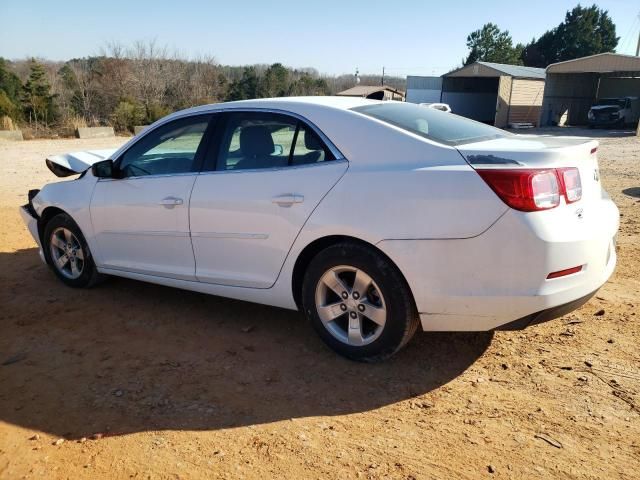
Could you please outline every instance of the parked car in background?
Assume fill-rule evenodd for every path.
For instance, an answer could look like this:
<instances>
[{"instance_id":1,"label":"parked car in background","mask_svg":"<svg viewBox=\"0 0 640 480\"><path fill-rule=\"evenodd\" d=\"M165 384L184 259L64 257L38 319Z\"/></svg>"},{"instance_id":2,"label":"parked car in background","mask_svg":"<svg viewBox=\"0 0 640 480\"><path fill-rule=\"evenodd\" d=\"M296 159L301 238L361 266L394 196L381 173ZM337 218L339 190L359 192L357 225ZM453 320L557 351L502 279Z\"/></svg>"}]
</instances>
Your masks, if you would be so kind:
<instances>
[{"instance_id":1,"label":"parked car in background","mask_svg":"<svg viewBox=\"0 0 640 480\"><path fill-rule=\"evenodd\" d=\"M640 99L637 97L622 97L620 98L604 98L597 101L590 109L588 113L588 121L590 127L601 126L612 126L620 128L627 126L637 127L640 116Z\"/></svg>"},{"instance_id":2,"label":"parked car in background","mask_svg":"<svg viewBox=\"0 0 640 480\"><path fill-rule=\"evenodd\" d=\"M310 97L255 100L203 106L165 116L117 150L74 153L49 157L46 164L58 176L80 174L76 180L50 184L29 193L29 202L20 212L40 249L40 255L62 282L72 287L90 287L107 274L303 311L321 338L337 352L352 359L374 362L394 354L409 341L419 326L426 331L480 331L521 328L565 314L588 300L612 274L616 262L615 237L618 227L618 210L601 186L598 173L597 142L589 139L516 135L455 115L413 104L346 97Z\"/></svg>"}]
</instances>

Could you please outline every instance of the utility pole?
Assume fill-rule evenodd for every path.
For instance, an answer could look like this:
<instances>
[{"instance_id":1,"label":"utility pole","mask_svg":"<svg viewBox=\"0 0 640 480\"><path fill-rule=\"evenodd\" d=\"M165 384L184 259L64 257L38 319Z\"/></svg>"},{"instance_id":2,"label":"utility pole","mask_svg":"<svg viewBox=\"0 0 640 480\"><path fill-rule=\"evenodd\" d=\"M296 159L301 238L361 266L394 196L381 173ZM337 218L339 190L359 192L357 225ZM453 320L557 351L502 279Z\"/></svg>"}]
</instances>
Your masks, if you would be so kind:
<instances>
[{"instance_id":1,"label":"utility pole","mask_svg":"<svg viewBox=\"0 0 640 480\"><path fill-rule=\"evenodd\" d=\"M639 30L638 36L638 40L636 50L636 56L640 56L640 32ZM638 15L638 19L640 19L640 12Z\"/></svg>"},{"instance_id":2,"label":"utility pole","mask_svg":"<svg viewBox=\"0 0 640 480\"><path fill-rule=\"evenodd\" d=\"M381 85L384 86L385 67L383 65L382 70Z\"/></svg>"}]
</instances>

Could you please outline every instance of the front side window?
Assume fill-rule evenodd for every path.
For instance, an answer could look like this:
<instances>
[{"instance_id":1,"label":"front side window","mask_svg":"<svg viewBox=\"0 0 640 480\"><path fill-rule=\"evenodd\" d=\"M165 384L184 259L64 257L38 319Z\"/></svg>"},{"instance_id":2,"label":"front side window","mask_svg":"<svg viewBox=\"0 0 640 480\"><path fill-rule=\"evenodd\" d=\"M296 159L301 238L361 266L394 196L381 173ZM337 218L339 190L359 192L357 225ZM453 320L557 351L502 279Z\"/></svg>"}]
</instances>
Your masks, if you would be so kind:
<instances>
[{"instance_id":1,"label":"front side window","mask_svg":"<svg viewBox=\"0 0 640 480\"><path fill-rule=\"evenodd\" d=\"M306 125L294 118L279 114L252 112L230 114L221 142L218 157L217 170L237 170L277 168L322 162L335 159L316 133Z\"/></svg>"},{"instance_id":2,"label":"front side window","mask_svg":"<svg viewBox=\"0 0 640 480\"><path fill-rule=\"evenodd\" d=\"M197 169L195 163L198 150L203 138L211 117L210 115L179 119L168 123L158 128L146 135L123 154L118 166L123 177L176 174L192 172Z\"/></svg>"},{"instance_id":3,"label":"front side window","mask_svg":"<svg viewBox=\"0 0 640 480\"><path fill-rule=\"evenodd\" d=\"M353 108L352 110L377 119L410 132L446 145L454 146L479 141L506 137L512 135L502 130L482 123L449 113L411 103L387 102L386 103L369 105Z\"/></svg>"}]
</instances>

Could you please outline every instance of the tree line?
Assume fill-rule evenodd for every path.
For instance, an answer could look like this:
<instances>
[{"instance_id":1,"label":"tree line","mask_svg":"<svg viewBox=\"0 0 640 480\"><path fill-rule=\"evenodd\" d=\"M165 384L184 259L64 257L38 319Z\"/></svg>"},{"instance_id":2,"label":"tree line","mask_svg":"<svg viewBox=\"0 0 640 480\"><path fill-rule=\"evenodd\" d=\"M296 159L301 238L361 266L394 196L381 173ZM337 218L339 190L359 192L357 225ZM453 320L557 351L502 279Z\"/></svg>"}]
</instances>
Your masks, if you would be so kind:
<instances>
[{"instance_id":1,"label":"tree line","mask_svg":"<svg viewBox=\"0 0 640 480\"><path fill-rule=\"evenodd\" d=\"M12 128L16 124L33 135L70 134L79 126L112 125L118 131L132 131L135 125L149 124L171 112L196 105L243 99L307 95L331 95L356 85L354 75L324 76L313 68L293 69L276 62L272 65L228 66L218 64L213 57L186 59L169 53L167 49L154 41L140 42L129 46L113 43L104 46L99 55L60 62L37 59L11 61L0 58L0 129ZM566 13L564 21L527 44L514 44L509 32L490 22L467 36L468 55L462 62L466 65L479 60L491 62L540 67L557 62L615 50L618 42L615 27L607 12L594 5L586 8L579 5ZM397 77L385 77L385 84L404 91L407 80ZM380 77L373 75L360 75L361 85L380 85Z\"/></svg>"},{"instance_id":2,"label":"tree line","mask_svg":"<svg viewBox=\"0 0 640 480\"><path fill-rule=\"evenodd\" d=\"M546 68L550 64L596 54L614 51L620 38L616 36L615 25L606 11L595 6L583 7L579 5L566 13L564 21L554 28L547 31L538 38L533 38L527 45L520 43L514 45L509 30L501 30L496 24L487 23L480 29L470 33L467 38L468 56L462 61L465 66L477 61L481 61Z\"/></svg>"},{"instance_id":3,"label":"tree line","mask_svg":"<svg viewBox=\"0 0 640 480\"><path fill-rule=\"evenodd\" d=\"M214 58L185 59L168 53L167 48L152 42L135 42L130 48L117 44L110 44L104 47L100 55L60 62L37 59L10 61L0 58L0 118L5 118L38 136L56 133L69 134L79 126L112 125L118 131L132 131L135 125L149 124L171 112L196 105L254 98L311 95L330 95L355 85L354 75L322 76L314 68L292 69L281 64L242 66L226 66L218 64ZM405 79L387 77L385 83L404 89ZM362 83L379 84L379 77L362 75Z\"/></svg>"}]
</instances>

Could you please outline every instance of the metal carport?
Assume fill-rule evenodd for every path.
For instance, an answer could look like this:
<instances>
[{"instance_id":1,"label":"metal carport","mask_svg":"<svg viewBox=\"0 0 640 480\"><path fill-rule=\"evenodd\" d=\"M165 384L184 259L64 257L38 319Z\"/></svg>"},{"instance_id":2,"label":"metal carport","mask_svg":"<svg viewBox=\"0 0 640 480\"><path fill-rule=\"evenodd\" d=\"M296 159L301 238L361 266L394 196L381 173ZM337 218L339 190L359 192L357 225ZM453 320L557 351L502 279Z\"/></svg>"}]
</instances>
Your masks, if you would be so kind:
<instances>
[{"instance_id":1,"label":"metal carport","mask_svg":"<svg viewBox=\"0 0 640 480\"><path fill-rule=\"evenodd\" d=\"M604 53L549 65L546 70L546 82L540 121L540 125L584 125L588 123L587 114L592 104L599 98L612 97L640 96L640 57L610 53Z\"/></svg>"}]
</instances>

